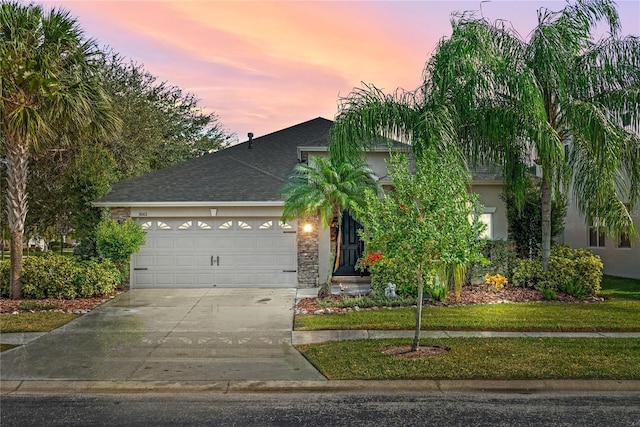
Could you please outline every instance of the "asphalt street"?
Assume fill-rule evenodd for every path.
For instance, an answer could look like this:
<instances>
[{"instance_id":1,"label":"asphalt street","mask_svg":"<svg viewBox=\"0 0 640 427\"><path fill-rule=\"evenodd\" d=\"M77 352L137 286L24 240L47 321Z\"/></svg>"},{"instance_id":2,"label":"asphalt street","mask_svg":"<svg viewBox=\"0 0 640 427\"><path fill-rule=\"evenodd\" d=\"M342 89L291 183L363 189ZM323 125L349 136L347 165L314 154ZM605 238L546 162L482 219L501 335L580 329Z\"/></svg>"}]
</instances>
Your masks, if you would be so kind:
<instances>
[{"instance_id":1,"label":"asphalt street","mask_svg":"<svg viewBox=\"0 0 640 427\"><path fill-rule=\"evenodd\" d=\"M2 395L0 424L4 427L15 426L199 426L205 425L228 426L437 426L626 426L640 426L640 395L614 393L562 394L498 394L494 393L448 394L418 392L414 393L323 393L232 394L210 393L188 394L52 395Z\"/></svg>"}]
</instances>

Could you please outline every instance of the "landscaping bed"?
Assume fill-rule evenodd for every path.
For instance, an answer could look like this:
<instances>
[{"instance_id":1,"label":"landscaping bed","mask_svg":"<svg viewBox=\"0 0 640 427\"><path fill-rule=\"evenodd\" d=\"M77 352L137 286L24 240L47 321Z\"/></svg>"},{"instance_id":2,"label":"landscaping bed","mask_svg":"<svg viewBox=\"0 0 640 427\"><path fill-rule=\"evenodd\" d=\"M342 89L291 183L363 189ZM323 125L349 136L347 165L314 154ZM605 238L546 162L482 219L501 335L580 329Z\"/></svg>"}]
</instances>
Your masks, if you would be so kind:
<instances>
[{"instance_id":1,"label":"landscaping bed","mask_svg":"<svg viewBox=\"0 0 640 427\"><path fill-rule=\"evenodd\" d=\"M63 312L64 313L84 314L92 310L96 307L112 299L117 295L125 291L123 289L119 289L104 296L97 297L66 299L55 298L37 299L24 299L14 300L6 298L0 298L0 313L21 313L41 311Z\"/></svg>"},{"instance_id":2,"label":"landscaping bed","mask_svg":"<svg viewBox=\"0 0 640 427\"><path fill-rule=\"evenodd\" d=\"M425 299L424 306L466 306L470 305L525 302L551 302L545 299L542 292L531 288L515 287L507 287L497 290L490 286L464 286L461 291L460 300L456 302L455 297L452 292L444 301L436 301L432 299ZM338 306L346 298L354 298L347 295L333 295L321 300L317 298L304 298L296 304L296 314L319 314L342 313L354 310L350 307L345 309ZM564 293L557 293L557 299L552 302L574 303L593 302L605 301L603 297L590 297L582 300ZM386 306L378 306L371 309L386 308ZM331 301L335 301L335 306L332 306Z\"/></svg>"}]
</instances>

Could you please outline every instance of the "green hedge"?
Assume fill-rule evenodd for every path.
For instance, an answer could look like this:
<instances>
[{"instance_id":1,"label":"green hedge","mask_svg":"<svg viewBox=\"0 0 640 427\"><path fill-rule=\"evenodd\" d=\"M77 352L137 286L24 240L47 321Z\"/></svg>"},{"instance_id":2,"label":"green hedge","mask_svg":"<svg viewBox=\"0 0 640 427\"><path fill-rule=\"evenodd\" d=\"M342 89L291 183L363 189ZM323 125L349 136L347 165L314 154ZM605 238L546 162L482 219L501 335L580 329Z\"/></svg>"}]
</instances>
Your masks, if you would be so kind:
<instances>
[{"instance_id":1,"label":"green hedge","mask_svg":"<svg viewBox=\"0 0 640 427\"><path fill-rule=\"evenodd\" d=\"M88 297L105 295L115 290L122 280L121 275L115 264L108 260L99 262L95 261L80 261L70 257L61 256L56 254L49 253L43 256L25 258L23 262L22 281L24 297L37 299L54 298L73 299L79 297ZM0 262L0 295L9 296L10 268L10 262L7 260Z\"/></svg>"},{"instance_id":2,"label":"green hedge","mask_svg":"<svg viewBox=\"0 0 640 427\"><path fill-rule=\"evenodd\" d=\"M578 297L597 295L600 291L603 265L600 257L585 249L572 249L566 245L553 245L551 252L548 271L544 272L540 260L518 260L514 269L512 281L514 285L531 287L541 290L556 290L574 295Z\"/></svg>"}]
</instances>

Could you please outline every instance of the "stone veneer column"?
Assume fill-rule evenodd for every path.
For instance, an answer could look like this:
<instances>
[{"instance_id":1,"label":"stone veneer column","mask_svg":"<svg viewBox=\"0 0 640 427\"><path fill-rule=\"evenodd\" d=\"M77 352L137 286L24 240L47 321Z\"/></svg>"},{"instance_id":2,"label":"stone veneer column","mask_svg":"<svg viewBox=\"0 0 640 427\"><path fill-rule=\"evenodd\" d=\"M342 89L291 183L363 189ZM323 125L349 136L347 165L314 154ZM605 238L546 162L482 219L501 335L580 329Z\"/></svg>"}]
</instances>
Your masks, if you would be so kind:
<instances>
[{"instance_id":1,"label":"stone veneer column","mask_svg":"<svg viewBox=\"0 0 640 427\"><path fill-rule=\"evenodd\" d=\"M131 210L130 208L120 207L114 207L110 208L111 218L120 222L124 221L130 218L131 216Z\"/></svg>"},{"instance_id":2,"label":"stone veneer column","mask_svg":"<svg viewBox=\"0 0 640 427\"><path fill-rule=\"evenodd\" d=\"M319 220L317 216L299 219L297 227L297 246L298 280L299 286L303 288L310 287L316 287L319 283ZM304 232L304 224L311 224L313 229L309 232Z\"/></svg>"}]
</instances>

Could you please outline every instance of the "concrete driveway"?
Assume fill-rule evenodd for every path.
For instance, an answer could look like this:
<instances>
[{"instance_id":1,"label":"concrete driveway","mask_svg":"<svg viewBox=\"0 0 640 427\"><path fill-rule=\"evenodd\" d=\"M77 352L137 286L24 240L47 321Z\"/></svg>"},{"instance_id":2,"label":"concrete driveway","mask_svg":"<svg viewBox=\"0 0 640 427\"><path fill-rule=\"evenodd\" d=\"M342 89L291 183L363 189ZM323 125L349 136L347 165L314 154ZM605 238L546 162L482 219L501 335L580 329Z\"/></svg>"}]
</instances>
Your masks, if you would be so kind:
<instances>
[{"instance_id":1,"label":"concrete driveway","mask_svg":"<svg viewBox=\"0 0 640 427\"><path fill-rule=\"evenodd\" d=\"M305 380L324 380L323 376L290 345L296 289L237 289L174 289L132 290L74 321L25 345L0 354L0 380L156 381Z\"/></svg>"}]
</instances>

